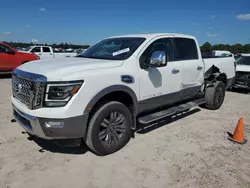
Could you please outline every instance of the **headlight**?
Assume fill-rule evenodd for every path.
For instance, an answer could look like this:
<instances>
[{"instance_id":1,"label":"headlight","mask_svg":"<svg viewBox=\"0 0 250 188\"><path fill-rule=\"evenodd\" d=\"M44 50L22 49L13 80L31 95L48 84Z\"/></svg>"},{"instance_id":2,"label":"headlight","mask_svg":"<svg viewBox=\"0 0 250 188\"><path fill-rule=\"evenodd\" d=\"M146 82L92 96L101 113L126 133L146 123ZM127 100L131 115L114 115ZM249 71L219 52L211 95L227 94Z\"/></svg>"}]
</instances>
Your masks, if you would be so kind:
<instances>
[{"instance_id":1,"label":"headlight","mask_svg":"<svg viewBox=\"0 0 250 188\"><path fill-rule=\"evenodd\" d=\"M56 84L48 83L46 90L45 101L45 106L48 107L60 107L65 106L68 102L79 90L80 89L83 82L82 81L78 81L76 82L60 83Z\"/></svg>"}]
</instances>

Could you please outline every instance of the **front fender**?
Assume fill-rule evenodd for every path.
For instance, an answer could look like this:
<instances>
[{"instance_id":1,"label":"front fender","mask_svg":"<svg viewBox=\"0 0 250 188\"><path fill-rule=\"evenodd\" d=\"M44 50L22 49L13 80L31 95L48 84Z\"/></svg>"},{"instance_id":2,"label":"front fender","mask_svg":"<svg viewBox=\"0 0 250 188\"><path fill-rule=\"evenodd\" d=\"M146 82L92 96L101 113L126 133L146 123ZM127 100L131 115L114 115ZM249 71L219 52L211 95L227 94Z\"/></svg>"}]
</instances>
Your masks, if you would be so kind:
<instances>
[{"instance_id":1,"label":"front fender","mask_svg":"<svg viewBox=\"0 0 250 188\"><path fill-rule=\"evenodd\" d=\"M136 114L138 111L138 100L136 95L134 91L130 88L126 86L122 85L114 85L106 88L97 93L90 101L86 107L84 111L84 114L88 113L93 109L89 109L89 107L91 108L97 104L97 103L101 98L110 93L117 91L121 91L125 92L130 95L133 100L133 103L135 108Z\"/></svg>"}]
</instances>

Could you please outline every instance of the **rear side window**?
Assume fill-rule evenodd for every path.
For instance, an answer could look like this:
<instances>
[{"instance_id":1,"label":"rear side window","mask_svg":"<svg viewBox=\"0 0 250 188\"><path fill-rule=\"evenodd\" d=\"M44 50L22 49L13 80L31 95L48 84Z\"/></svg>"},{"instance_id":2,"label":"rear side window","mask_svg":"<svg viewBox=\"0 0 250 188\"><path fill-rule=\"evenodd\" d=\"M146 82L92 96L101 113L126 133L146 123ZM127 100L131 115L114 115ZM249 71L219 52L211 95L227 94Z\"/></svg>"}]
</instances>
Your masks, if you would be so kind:
<instances>
[{"instance_id":1,"label":"rear side window","mask_svg":"<svg viewBox=\"0 0 250 188\"><path fill-rule=\"evenodd\" d=\"M50 48L48 47L43 47L43 52L50 52Z\"/></svg>"},{"instance_id":2,"label":"rear side window","mask_svg":"<svg viewBox=\"0 0 250 188\"><path fill-rule=\"evenodd\" d=\"M181 38L175 38L176 51L175 56L175 60L191 60L198 59L198 55L197 48L195 41L193 39Z\"/></svg>"},{"instance_id":3,"label":"rear side window","mask_svg":"<svg viewBox=\"0 0 250 188\"><path fill-rule=\"evenodd\" d=\"M36 47L32 49L32 52L41 52L41 48L40 47Z\"/></svg>"}]
</instances>

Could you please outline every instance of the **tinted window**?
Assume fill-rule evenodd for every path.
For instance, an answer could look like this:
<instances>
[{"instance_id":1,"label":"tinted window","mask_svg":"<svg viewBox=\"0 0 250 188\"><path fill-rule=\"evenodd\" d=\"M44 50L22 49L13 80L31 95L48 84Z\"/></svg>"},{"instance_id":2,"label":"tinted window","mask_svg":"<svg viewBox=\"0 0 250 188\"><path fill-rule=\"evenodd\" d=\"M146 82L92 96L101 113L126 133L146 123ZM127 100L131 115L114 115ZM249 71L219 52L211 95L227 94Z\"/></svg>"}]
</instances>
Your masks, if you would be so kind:
<instances>
[{"instance_id":1,"label":"tinted window","mask_svg":"<svg viewBox=\"0 0 250 188\"><path fill-rule=\"evenodd\" d=\"M5 53L7 49L5 46L1 45L0 46L0 53Z\"/></svg>"},{"instance_id":2,"label":"tinted window","mask_svg":"<svg viewBox=\"0 0 250 188\"><path fill-rule=\"evenodd\" d=\"M43 47L43 52L50 52L50 48L48 47Z\"/></svg>"},{"instance_id":3,"label":"tinted window","mask_svg":"<svg viewBox=\"0 0 250 188\"><path fill-rule=\"evenodd\" d=\"M175 38L176 51L175 60L187 60L198 59L198 55L197 48L195 41L193 39L181 38Z\"/></svg>"},{"instance_id":4,"label":"tinted window","mask_svg":"<svg viewBox=\"0 0 250 188\"><path fill-rule=\"evenodd\" d=\"M130 57L134 52L145 40L145 38L125 37L123 38L113 38L105 39L101 41L89 48L77 57L93 58L100 59L120 60L124 60Z\"/></svg>"},{"instance_id":5,"label":"tinted window","mask_svg":"<svg viewBox=\"0 0 250 188\"><path fill-rule=\"evenodd\" d=\"M166 53L166 57L168 62L174 60L173 40L174 39L166 38L164 39L159 39L155 41L151 44L149 46L143 53L140 58L140 63L142 68L144 63L148 64L150 60L150 56L151 57L153 52L158 51L164 51Z\"/></svg>"},{"instance_id":6,"label":"tinted window","mask_svg":"<svg viewBox=\"0 0 250 188\"><path fill-rule=\"evenodd\" d=\"M41 52L41 48L40 47L36 47L32 49L32 52Z\"/></svg>"},{"instance_id":7,"label":"tinted window","mask_svg":"<svg viewBox=\"0 0 250 188\"><path fill-rule=\"evenodd\" d=\"M237 64L240 65L250 65L250 56L242 56L238 59L237 60Z\"/></svg>"}]
</instances>

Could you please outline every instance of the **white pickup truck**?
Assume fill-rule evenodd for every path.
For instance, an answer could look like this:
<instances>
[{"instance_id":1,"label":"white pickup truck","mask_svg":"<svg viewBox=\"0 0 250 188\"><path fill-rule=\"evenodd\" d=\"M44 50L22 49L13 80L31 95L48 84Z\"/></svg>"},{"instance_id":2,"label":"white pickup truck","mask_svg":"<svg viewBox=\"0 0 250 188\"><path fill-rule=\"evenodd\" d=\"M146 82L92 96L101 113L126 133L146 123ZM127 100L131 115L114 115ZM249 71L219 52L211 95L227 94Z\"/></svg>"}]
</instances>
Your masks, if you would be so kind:
<instances>
[{"instance_id":1,"label":"white pickup truck","mask_svg":"<svg viewBox=\"0 0 250 188\"><path fill-rule=\"evenodd\" d=\"M131 137L132 131L136 129L138 123L148 125L178 113L185 112L194 107L202 104L213 110L219 109L223 103L226 89L230 86L235 75L234 57L213 58L203 59L196 39L192 36L177 34L161 33L163 34L145 34L118 36L107 38L95 44L79 56L62 59L53 59L49 61L40 60L22 65L14 70L12 80L13 93L12 98L14 121L16 120L29 134L45 139L82 139L92 151L100 155L107 155L117 151L127 144Z\"/></svg>"},{"instance_id":2,"label":"white pickup truck","mask_svg":"<svg viewBox=\"0 0 250 188\"><path fill-rule=\"evenodd\" d=\"M41 60L48 59L61 58L66 57L70 57L75 56L78 54L74 52L54 52L52 47L50 46L31 46L27 48L26 49L25 51L33 53L40 57Z\"/></svg>"}]
</instances>

